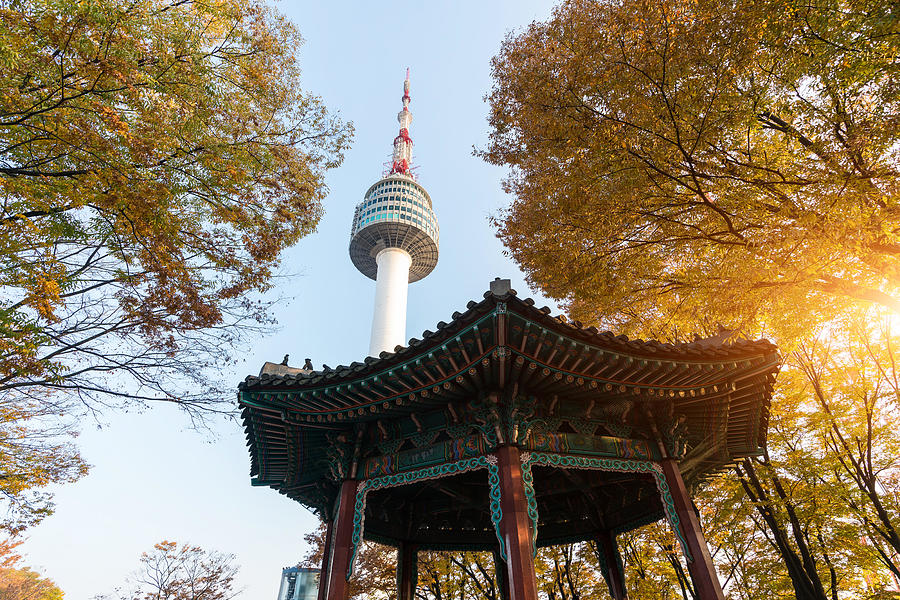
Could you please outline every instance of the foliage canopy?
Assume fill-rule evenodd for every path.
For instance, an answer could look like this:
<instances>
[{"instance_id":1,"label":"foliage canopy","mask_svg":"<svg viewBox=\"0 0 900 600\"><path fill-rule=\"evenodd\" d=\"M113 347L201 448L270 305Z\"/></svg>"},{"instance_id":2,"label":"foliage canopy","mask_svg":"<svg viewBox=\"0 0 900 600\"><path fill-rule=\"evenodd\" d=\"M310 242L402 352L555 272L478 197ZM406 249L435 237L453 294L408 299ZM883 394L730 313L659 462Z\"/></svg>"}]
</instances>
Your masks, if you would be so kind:
<instances>
[{"instance_id":1,"label":"foliage canopy","mask_svg":"<svg viewBox=\"0 0 900 600\"><path fill-rule=\"evenodd\" d=\"M489 97L491 137L482 157L511 169L505 184L515 200L496 220L498 233L533 285L566 304L572 317L634 335L669 338L687 329L711 330L720 323L751 336L764 332L780 343L786 357L772 403L767 453L743 462L696 494L720 576L730 598L785 597L814 600L844 597L895 598L900 540L898 529L897 341L900 162L900 15L897 4L881 0L681 2L568 0L558 5L550 19L508 37L493 64L495 85ZM662 556L641 532L642 546L623 539L631 586L635 573L652 573ZM672 593L672 577L661 583Z\"/></svg>"},{"instance_id":2,"label":"foliage canopy","mask_svg":"<svg viewBox=\"0 0 900 600\"><path fill-rule=\"evenodd\" d=\"M322 212L324 171L339 164L352 130L302 90L296 53L302 41L294 26L260 0L212 2L97 0L10 1L0 5L0 337L0 391L37 396L52 390L74 393L86 403L115 399L170 400L198 408L221 398L203 375L209 367L226 361L237 330L267 321L264 309L248 295L268 288L283 249L314 230Z\"/></svg>"},{"instance_id":3,"label":"foliage canopy","mask_svg":"<svg viewBox=\"0 0 900 600\"><path fill-rule=\"evenodd\" d=\"M0 572L0 598L7 600L63 600L63 592L51 580L42 577L37 573L28 568L1 567Z\"/></svg>"},{"instance_id":4,"label":"foliage canopy","mask_svg":"<svg viewBox=\"0 0 900 600\"><path fill-rule=\"evenodd\" d=\"M339 165L353 129L326 111L319 99L302 91L297 53L302 41L295 27L261 0L198 1L162 0L10 0L0 3L0 493L8 515L1 527L13 533L51 513L50 496L36 491L45 485L78 479L87 469L66 438L82 411L159 400L179 403L194 416L210 411L230 412L231 385L217 379L240 337L272 323L258 294L269 289L283 250L315 229L322 213L325 171Z\"/></svg>"},{"instance_id":5,"label":"foliage canopy","mask_svg":"<svg viewBox=\"0 0 900 600\"><path fill-rule=\"evenodd\" d=\"M494 87L489 96L491 141L481 155L491 163L511 167L506 186L516 199L497 221L499 234L533 283L553 297L566 301L573 316L590 323L601 317L624 327L648 319L689 317L749 328L763 314L769 326L800 333L821 315L859 299L900 309L894 296L900 283L900 185L898 175L900 107L898 5L884 0L680 2L571 0L560 4L551 18L507 39L493 63Z\"/></svg>"},{"instance_id":6,"label":"foliage canopy","mask_svg":"<svg viewBox=\"0 0 900 600\"><path fill-rule=\"evenodd\" d=\"M10 538L0 539L0 598L7 600L62 600L64 592L49 579L42 577L31 569L18 565L22 558L15 550L22 544L22 540L14 541Z\"/></svg>"}]
</instances>

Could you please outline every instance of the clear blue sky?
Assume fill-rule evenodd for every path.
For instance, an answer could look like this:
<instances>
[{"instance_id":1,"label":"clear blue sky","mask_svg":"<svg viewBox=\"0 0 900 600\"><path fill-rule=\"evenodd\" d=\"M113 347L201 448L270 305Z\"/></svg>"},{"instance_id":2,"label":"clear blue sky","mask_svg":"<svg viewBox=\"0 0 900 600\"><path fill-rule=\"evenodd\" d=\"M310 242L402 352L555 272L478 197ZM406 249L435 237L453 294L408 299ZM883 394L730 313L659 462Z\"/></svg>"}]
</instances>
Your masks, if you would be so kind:
<instances>
[{"instance_id":1,"label":"clear blue sky","mask_svg":"<svg viewBox=\"0 0 900 600\"><path fill-rule=\"evenodd\" d=\"M505 258L487 218L508 202L499 185L504 173L472 156L472 147L486 144L486 107L483 98L490 88L490 61L507 33L549 16L551 3L532 0L508 0L487 2L281 2L277 6L298 25L307 42L300 52L306 89L322 96L329 108L355 123L357 137L342 167L330 173L326 214L317 231L286 253L283 278L276 293L291 299L278 310L281 330L254 343L245 363L222 370L223 379L237 383L267 360L279 362L286 352L297 366L309 355L318 369L363 359L367 350L375 284L352 268L347 249L353 208L370 184L379 178L390 153L406 67L411 68L414 157L420 181L430 192L440 224L440 262L430 277L410 286L407 337L417 336L482 294L495 276L510 277L521 296L540 298L528 291L515 265ZM93 469L85 479L56 490L57 513L27 534L26 562L56 580L70 600L82 600L114 589L137 567L140 554L162 539L185 541L237 555L246 600L275 600L281 568L296 563L306 550L302 537L316 526L312 513L270 489L250 487L248 456L242 430L233 423L217 423L214 435L196 433L182 414L166 407L142 413L107 414L102 429L87 423L78 442Z\"/></svg>"}]
</instances>

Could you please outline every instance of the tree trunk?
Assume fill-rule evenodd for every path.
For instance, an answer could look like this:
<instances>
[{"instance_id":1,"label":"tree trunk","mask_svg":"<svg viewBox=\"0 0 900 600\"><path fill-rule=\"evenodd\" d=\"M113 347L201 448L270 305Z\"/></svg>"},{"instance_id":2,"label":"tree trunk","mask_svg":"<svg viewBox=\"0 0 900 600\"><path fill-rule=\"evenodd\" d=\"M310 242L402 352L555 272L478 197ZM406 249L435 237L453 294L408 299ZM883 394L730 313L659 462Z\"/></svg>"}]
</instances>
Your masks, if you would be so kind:
<instances>
[{"instance_id":1,"label":"tree trunk","mask_svg":"<svg viewBox=\"0 0 900 600\"><path fill-rule=\"evenodd\" d=\"M790 536L779 521L773 502L763 486L750 459L744 459L742 467L735 467L743 488L770 530L772 544L782 557L795 592L796 600L830 600L827 596L815 566L815 561L800 534L801 527L791 503L782 488L778 498L788 511L791 528L795 533L794 538L799 548L796 552L790 543ZM775 481L778 477L773 473L772 477Z\"/></svg>"}]
</instances>

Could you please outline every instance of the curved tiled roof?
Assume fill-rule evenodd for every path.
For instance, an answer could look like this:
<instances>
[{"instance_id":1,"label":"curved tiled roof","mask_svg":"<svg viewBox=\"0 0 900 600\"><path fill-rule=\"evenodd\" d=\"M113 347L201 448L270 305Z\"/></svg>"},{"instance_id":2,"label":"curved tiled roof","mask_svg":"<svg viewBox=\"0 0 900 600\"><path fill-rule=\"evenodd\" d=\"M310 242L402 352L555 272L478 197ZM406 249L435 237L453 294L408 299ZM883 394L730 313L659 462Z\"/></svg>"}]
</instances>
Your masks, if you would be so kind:
<instances>
[{"instance_id":1,"label":"curved tiled roof","mask_svg":"<svg viewBox=\"0 0 900 600\"><path fill-rule=\"evenodd\" d=\"M300 374L279 376L267 374L246 377L239 385L240 391L286 388L302 389L354 380L383 370L445 343L467 325L493 310L498 303L506 303L510 310L514 310L573 339L625 355L658 360L717 360L738 359L761 352L777 352L777 347L767 340L748 340L740 338L726 343L702 339L676 344L659 342L655 340L632 340L625 336L591 327L583 327L580 322L567 320L563 315L552 316L550 307L536 308L533 299L519 299L515 290L509 290L506 294L497 295L488 291L481 302L469 301L465 313L453 312L450 324L440 320L435 331L425 330L420 338L410 338L408 346L395 348L395 353L382 352L380 357L367 357L364 361Z\"/></svg>"},{"instance_id":2,"label":"curved tiled roof","mask_svg":"<svg viewBox=\"0 0 900 600\"><path fill-rule=\"evenodd\" d=\"M272 368L239 383L239 398L251 459L251 471L256 485L268 485L311 508L327 512L338 487L328 470L328 448L336 435L351 438L365 430L361 455L375 460L384 452L398 452L383 446L393 435L406 440L435 435L424 443L436 444L442 418L465 422L471 401L486 390L514 389L512 395L524 393L537 398L541 417L556 416L575 427L614 415L624 424L629 405L640 406L647 416L630 416L632 426L656 413L676 414L686 422L686 453L682 462L687 481L696 480L734 460L759 453L765 444L769 402L780 360L776 347L766 340L725 342L718 337L673 344L629 339L555 316L507 287L491 285L496 289L451 317L394 352L337 367L311 371ZM658 506L646 505L630 517L644 521ZM391 533L373 526L365 531L389 540ZM557 537L571 534L559 528Z\"/></svg>"}]
</instances>

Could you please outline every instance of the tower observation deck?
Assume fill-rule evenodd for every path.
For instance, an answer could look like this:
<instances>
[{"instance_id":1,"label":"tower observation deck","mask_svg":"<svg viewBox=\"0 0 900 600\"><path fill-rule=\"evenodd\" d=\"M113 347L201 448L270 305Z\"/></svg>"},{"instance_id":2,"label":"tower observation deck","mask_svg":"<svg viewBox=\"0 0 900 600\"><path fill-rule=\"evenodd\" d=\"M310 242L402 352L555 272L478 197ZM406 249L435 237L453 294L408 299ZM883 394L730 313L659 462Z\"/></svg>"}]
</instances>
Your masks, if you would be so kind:
<instances>
[{"instance_id":1,"label":"tower observation deck","mask_svg":"<svg viewBox=\"0 0 900 600\"><path fill-rule=\"evenodd\" d=\"M355 210L351 231L349 251L352 262L361 273L376 281L375 303L369 354L377 357L382 351L393 352L396 346L406 345L405 329L408 284L424 278L435 268L438 260L439 229L429 194L416 180L411 170L412 146L409 130L412 116L408 108L410 100L408 69L402 99L403 106L398 116L400 130L394 141L391 167L388 173L369 188Z\"/></svg>"}]
</instances>

